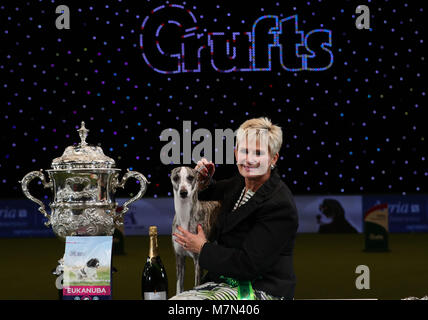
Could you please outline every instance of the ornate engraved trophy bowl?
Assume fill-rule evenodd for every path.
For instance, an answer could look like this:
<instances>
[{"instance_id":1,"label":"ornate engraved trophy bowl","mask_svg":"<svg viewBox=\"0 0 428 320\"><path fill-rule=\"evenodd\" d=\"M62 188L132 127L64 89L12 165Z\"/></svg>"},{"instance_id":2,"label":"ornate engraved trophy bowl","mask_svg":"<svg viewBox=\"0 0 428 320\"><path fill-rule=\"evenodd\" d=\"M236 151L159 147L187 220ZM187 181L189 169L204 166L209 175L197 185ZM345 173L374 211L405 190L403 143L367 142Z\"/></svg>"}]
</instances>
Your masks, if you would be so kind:
<instances>
[{"instance_id":1,"label":"ornate engraved trophy bowl","mask_svg":"<svg viewBox=\"0 0 428 320\"><path fill-rule=\"evenodd\" d=\"M138 172L128 170L119 182L118 176L121 170L116 168L114 160L105 155L100 147L87 145L86 140L88 131L82 121L82 127L78 130L81 140L78 145L67 147L62 156L52 161L52 169L47 170L50 181L47 181L42 170L29 172L20 182L25 196L39 205L38 210L47 218L46 227L52 226L53 231L59 238L63 239L67 236L91 236L112 235L116 226L123 225L123 215L129 210L128 206L133 202L142 198L147 189L148 182L144 175ZM123 208L120 213L116 211L118 205L114 197L117 188L124 188L125 184L129 178L134 178L139 182L140 188L137 194L123 204ZM44 203L31 195L28 187L30 182L36 178L40 179L45 188L51 188L53 192L53 200L49 205L51 209L50 215L46 210Z\"/></svg>"}]
</instances>

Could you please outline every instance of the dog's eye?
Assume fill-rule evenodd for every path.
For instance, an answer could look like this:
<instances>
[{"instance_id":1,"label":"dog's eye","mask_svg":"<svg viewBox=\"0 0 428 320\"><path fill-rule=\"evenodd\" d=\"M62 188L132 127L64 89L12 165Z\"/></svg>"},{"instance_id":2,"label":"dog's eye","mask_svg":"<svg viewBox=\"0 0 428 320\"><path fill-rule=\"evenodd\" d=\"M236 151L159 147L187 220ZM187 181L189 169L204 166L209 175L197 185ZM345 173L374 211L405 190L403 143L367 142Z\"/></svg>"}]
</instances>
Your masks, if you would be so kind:
<instances>
[{"instance_id":1,"label":"dog's eye","mask_svg":"<svg viewBox=\"0 0 428 320\"><path fill-rule=\"evenodd\" d=\"M180 179L179 178L178 176L174 176L173 179L174 182L176 182Z\"/></svg>"},{"instance_id":2,"label":"dog's eye","mask_svg":"<svg viewBox=\"0 0 428 320\"><path fill-rule=\"evenodd\" d=\"M189 176L186 178L190 181L193 181L194 180L194 176Z\"/></svg>"}]
</instances>

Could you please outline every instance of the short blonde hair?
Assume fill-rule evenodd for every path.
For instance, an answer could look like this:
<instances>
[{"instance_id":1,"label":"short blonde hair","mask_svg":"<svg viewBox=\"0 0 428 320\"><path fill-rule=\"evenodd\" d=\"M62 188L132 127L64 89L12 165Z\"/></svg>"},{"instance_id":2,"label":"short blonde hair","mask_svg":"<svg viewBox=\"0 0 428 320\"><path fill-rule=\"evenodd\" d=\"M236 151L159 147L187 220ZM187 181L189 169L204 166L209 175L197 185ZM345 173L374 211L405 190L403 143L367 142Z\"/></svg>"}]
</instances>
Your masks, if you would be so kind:
<instances>
[{"instance_id":1,"label":"short blonde hair","mask_svg":"<svg viewBox=\"0 0 428 320\"><path fill-rule=\"evenodd\" d=\"M268 141L269 151L272 158L276 153L278 153L282 145L283 136L281 127L276 125L272 124L271 120L265 117L256 118L250 119L246 121L239 127L237 131L236 148L238 148L238 144L243 138L247 136L250 130L256 133L256 136L258 136L263 132L268 132Z\"/></svg>"}]
</instances>

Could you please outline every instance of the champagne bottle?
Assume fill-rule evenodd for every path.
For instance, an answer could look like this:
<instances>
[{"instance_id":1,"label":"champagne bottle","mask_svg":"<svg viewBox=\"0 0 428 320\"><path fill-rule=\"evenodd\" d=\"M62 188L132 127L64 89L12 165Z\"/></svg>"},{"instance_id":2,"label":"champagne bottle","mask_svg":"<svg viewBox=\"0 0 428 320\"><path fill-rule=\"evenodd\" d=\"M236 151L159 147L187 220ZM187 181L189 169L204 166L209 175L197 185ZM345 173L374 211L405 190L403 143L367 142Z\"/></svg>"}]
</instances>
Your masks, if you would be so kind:
<instances>
[{"instance_id":1,"label":"champagne bottle","mask_svg":"<svg viewBox=\"0 0 428 320\"><path fill-rule=\"evenodd\" d=\"M150 226L149 231L150 241L149 254L143 271L142 278L141 286L142 290L142 296L143 300L166 300L168 291L168 281L166 272L158 252L157 230L157 226Z\"/></svg>"}]
</instances>

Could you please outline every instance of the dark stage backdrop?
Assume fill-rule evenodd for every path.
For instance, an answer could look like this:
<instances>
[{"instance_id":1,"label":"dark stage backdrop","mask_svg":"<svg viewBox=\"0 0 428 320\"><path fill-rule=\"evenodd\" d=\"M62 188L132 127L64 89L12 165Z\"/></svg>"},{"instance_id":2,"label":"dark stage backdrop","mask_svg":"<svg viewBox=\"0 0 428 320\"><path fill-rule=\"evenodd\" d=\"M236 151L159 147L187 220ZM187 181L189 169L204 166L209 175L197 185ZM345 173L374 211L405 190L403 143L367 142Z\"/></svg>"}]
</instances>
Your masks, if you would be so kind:
<instances>
[{"instance_id":1,"label":"dark stage backdrop","mask_svg":"<svg viewBox=\"0 0 428 320\"><path fill-rule=\"evenodd\" d=\"M60 156L66 147L79 141L77 130L83 120L90 131L87 141L91 144L99 144L107 155L115 159L119 168L138 170L152 181L146 197L172 196L168 174L175 165L164 165L160 159L160 151L167 141L160 141L161 132L169 127L179 131L182 139L183 121L190 121L192 132L203 127L214 133L215 129L236 129L246 119L265 116L283 128L284 136L279 167L284 180L295 194L426 193L428 184L426 109L425 12L420 1L204 1L53 1L13 1L0 2L0 126L1 130L0 195L4 198L23 197L18 182L29 170L49 169L52 158ZM364 12L356 13L357 5L367 5L370 19L361 20L369 29L358 29L356 21ZM234 164L218 166L216 176L220 179L237 172ZM56 20L65 25L65 10L55 11L61 4L69 8L70 29L57 29Z\"/></svg>"}]
</instances>

